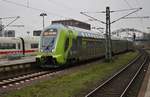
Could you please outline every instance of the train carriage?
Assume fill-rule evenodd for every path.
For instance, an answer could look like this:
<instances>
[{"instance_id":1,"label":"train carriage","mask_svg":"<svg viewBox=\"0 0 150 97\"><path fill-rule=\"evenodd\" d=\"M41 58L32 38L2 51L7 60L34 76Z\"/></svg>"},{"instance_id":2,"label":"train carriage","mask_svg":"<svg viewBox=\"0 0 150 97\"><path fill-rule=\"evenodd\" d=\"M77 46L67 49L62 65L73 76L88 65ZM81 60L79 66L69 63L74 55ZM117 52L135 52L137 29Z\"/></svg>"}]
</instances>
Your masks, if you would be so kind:
<instances>
[{"instance_id":1,"label":"train carriage","mask_svg":"<svg viewBox=\"0 0 150 97\"><path fill-rule=\"evenodd\" d=\"M4 58L10 56L14 56L12 55L16 56L20 56L18 55L23 56L29 55L33 54L31 55L35 54L34 55L36 54L34 53L38 51L38 47L39 39L37 38L31 37L23 38L17 37L19 38L15 37L0 37L0 58Z\"/></svg>"},{"instance_id":2,"label":"train carriage","mask_svg":"<svg viewBox=\"0 0 150 97\"><path fill-rule=\"evenodd\" d=\"M66 63L70 62L74 62L78 61L87 60L93 58L100 57L105 55L105 38L101 35L99 33L91 32L91 31L75 27L67 26L65 26L61 24L53 24L46 28L45 29L42 33L41 35L40 44L39 54L36 56L36 60L38 64L42 67L58 67L66 65ZM112 53L117 53L122 52L131 48L132 47L127 45L131 43L127 43L130 42L126 40L122 40L112 39Z\"/></svg>"}]
</instances>

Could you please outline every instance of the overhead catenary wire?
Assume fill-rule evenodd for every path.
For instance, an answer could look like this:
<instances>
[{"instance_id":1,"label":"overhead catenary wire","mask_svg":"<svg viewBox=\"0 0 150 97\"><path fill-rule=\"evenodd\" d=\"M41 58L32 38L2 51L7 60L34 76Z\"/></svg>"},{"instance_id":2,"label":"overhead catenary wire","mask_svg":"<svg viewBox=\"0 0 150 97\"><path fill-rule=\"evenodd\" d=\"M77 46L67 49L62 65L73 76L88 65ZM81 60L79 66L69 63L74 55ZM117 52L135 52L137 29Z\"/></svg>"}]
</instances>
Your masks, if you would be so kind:
<instances>
[{"instance_id":1,"label":"overhead catenary wire","mask_svg":"<svg viewBox=\"0 0 150 97\"><path fill-rule=\"evenodd\" d=\"M137 0L135 0L138 6L139 5L140 5L139 1Z\"/></svg>"},{"instance_id":2,"label":"overhead catenary wire","mask_svg":"<svg viewBox=\"0 0 150 97\"><path fill-rule=\"evenodd\" d=\"M12 17L0 17L0 19L10 19L15 18L20 16L14 16Z\"/></svg>"},{"instance_id":3,"label":"overhead catenary wire","mask_svg":"<svg viewBox=\"0 0 150 97\"><path fill-rule=\"evenodd\" d=\"M58 2L55 0L46 0L49 2L54 4L58 6L62 6L61 9L62 7L68 10L71 10L69 9L73 10L74 10L74 9L60 1Z\"/></svg>"},{"instance_id":4,"label":"overhead catenary wire","mask_svg":"<svg viewBox=\"0 0 150 97\"><path fill-rule=\"evenodd\" d=\"M68 18L68 17L60 15L56 13L51 12L38 8L37 8L30 6L18 3L13 1L7 0L1 0L1 1L12 4L22 7L28 8L36 11L45 12L48 14L55 16L66 18Z\"/></svg>"},{"instance_id":5,"label":"overhead catenary wire","mask_svg":"<svg viewBox=\"0 0 150 97\"><path fill-rule=\"evenodd\" d=\"M116 12L121 12L125 11L136 10L138 8L132 8L128 9L124 9L118 10L110 11L111 13ZM96 12L82 12L85 13L91 13L95 14L100 13L106 13L106 11L99 11L101 12L98 11Z\"/></svg>"},{"instance_id":6,"label":"overhead catenary wire","mask_svg":"<svg viewBox=\"0 0 150 97\"><path fill-rule=\"evenodd\" d=\"M59 1L55 0L45 0L47 1L52 4L52 2L55 6L59 6L59 7L62 11L64 8L64 11L69 11L65 14L68 14L70 12L75 13L79 15L80 15L80 11L77 10L77 8L73 8L60 0ZM75 19L75 17L71 18L68 19ZM82 20L83 22L87 22L88 21ZM71 14L67 15L70 16L70 15ZM73 16L75 16L74 14ZM79 10L80 10L80 9L79 8Z\"/></svg>"},{"instance_id":7,"label":"overhead catenary wire","mask_svg":"<svg viewBox=\"0 0 150 97\"><path fill-rule=\"evenodd\" d=\"M137 12L143 8L134 8L130 9L125 9L122 11L127 10L125 11L130 10L136 10L129 13L128 14L123 16L118 19L117 19L112 22L111 23L111 24L116 22L132 14ZM104 24L106 24L106 23L98 19L96 19L96 18L86 14L87 13L89 12L80 12L80 14L82 14L96 21L98 21ZM114 12L116 11L111 11ZM101 12L103 12L102 10ZM121 10L120 9L120 11L121 11Z\"/></svg>"},{"instance_id":8,"label":"overhead catenary wire","mask_svg":"<svg viewBox=\"0 0 150 97\"><path fill-rule=\"evenodd\" d=\"M128 5L131 9L132 7L127 0L124 0L127 5Z\"/></svg>"},{"instance_id":9,"label":"overhead catenary wire","mask_svg":"<svg viewBox=\"0 0 150 97\"><path fill-rule=\"evenodd\" d=\"M123 19L145 19L150 18L150 16L142 16L138 17L126 17Z\"/></svg>"},{"instance_id":10,"label":"overhead catenary wire","mask_svg":"<svg viewBox=\"0 0 150 97\"><path fill-rule=\"evenodd\" d=\"M133 8L132 7L127 0L124 0L125 2L129 7L129 8ZM142 21L141 22L143 29L144 30L143 18L138 18ZM138 6L139 2L136 0L135 0ZM138 16L138 14L136 12L135 14ZM142 13L141 16L143 16ZM132 19L133 19L133 18L132 17Z\"/></svg>"},{"instance_id":11,"label":"overhead catenary wire","mask_svg":"<svg viewBox=\"0 0 150 97\"><path fill-rule=\"evenodd\" d=\"M116 22L132 14L136 12L137 12L143 8L138 8L138 9L132 12L131 12L128 14L119 18L120 19L117 19L112 22L111 23L111 24Z\"/></svg>"},{"instance_id":12,"label":"overhead catenary wire","mask_svg":"<svg viewBox=\"0 0 150 97\"><path fill-rule=\"evenodd\" d=\"M27 0L27 6L29 9L29 0Z\"/></svg>"},{"instance_id":13,"label":"overhead catenary wire","mask_svg":"<svg viewBox=\"0 0 150 97\"><path fill-rule=\"evenodd\" d=\"M144 31L145 28L144 25L143 21L144 23L143 18L139 19L141 20L141 23ZM139 4L141 7L141 5L138 0L135 0L138 6ZM143 14L140 15L143 16Z\"/></svg>"},{"instance_id":14,"label":"overhead catenary wire","mask_svg":"<svg viewBox=\"0 0 150 97\"><path fill-rule=\"evenodd\" d=\"M103 24L107 24L106 23L100 20L88 15L83 12L80 12L80 14L82 14L90 18Z\"/></svg>"},{"instance_id":15,"label":"overhead catenary wire","mask_svg":"<svg viewBox=\"0 0 150 97\"><path fill-rule=\"evenodd\" d=\"M10 25L18 19L21 17L19 16L18 15L15 19L5 26L0 30L2 30L9 26ZM10 18L9 16L8 18Z\"/></svg>"}]
</instances>

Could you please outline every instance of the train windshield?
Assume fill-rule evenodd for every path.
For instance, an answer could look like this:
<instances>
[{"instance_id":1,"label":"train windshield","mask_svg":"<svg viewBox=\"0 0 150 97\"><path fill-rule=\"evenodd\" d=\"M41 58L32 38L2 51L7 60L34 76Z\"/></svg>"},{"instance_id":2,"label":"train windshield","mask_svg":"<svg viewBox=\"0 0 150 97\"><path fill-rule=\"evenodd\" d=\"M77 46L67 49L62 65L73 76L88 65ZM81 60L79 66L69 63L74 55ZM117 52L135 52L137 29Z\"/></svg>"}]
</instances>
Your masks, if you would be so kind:
<instances>
[{"instance_id":1,"label":"train windshield","mask_svg":"<svg viewBox=\"0 0 150 97\"><path fill-rule=\"evenodd\" d=\"M48 29L43 32L41 42L41 44L42 48L41 46L42 51L47 52L51 52L52 50L53 48L54 50L54 46L57 34L57 29L53 29L51 28L52 29Z\"/></svg>"}]
</instances>

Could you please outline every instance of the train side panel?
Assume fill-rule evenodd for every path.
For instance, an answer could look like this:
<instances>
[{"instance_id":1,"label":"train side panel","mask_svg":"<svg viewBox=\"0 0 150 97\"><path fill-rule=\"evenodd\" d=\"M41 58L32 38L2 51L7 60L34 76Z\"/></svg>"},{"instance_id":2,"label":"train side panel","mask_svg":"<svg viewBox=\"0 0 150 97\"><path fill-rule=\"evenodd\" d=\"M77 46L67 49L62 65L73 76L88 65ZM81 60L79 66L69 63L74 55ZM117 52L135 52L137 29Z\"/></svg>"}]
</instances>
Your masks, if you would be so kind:
<instances>
[{"instance_id":1,"label":"train side panel","mask_svg":"<svg viewBox=\"0 0 150 97\"><path fill-rule=\"evenodd\" d=\"M41 54L36 57L39 63L41 63L41 67L51 67L55 65L59 66L63 66L67 64L69 62L75 62L79 61L86 60L103 56L105 56L105 38L100 37L100 35L98 34L90 33L90 32L86 30L74 29L68 29L70 28L63 26L53 25L48 29L50 29L56 26L59 34L56 41L55 47L52 51L42 51ZM125 40L117 40L112 39L112 53L117 53L126 51L132 48L132 43ZM49 43L47 46L44 47L48 48L49 47ZM51 35L52 32L48 32L49 33L51 33L48 35ZM57 62L53 63L53 61L54 60ZM48 37L51 38L51 36ZM45 50L45 48L43 49ZM47 64L46 62L47 60ZM46 32L47 33L47 30Z\"/></svg>"},{"instance_id":2,"label":"train side panel","mask_svg":"<svg viewBox=\"0 0 150 97\"><path fill-rule=\"evenodd\" d=\"M26 38L22 38L24 42L24 45L25 47L23 51L23 44L21 38L11 37L0 37L0 58L7 58L9 56L14 56L12 55L17 56L15 55L20 56L24 56L23 53L25 53L25 55L35 55L38 50L38 45L39 39L30 37Z\"/></svg>"}]
</instances>

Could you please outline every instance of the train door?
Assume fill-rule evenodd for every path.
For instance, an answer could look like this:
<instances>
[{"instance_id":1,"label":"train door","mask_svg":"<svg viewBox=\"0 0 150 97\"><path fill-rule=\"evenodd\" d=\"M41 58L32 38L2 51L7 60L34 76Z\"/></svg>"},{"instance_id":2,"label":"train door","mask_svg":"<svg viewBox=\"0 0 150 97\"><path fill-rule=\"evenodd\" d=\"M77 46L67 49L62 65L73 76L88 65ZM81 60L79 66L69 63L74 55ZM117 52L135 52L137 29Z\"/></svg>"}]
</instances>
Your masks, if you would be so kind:
<instances>
[{"instance_id":1,"label":"train door","mask_svg":"<svg viewBox=\"0 0 150 97\"><path fill-rule=\"evenodd\" d=\"M22 54L25 55L25 42L23 38L21 37L20 36L21 43L20 41L21 45L20 46Z\"/></svg>"},{"instance_id":2,"label":"train door","mask_svg":"<svg viewBox=\"0 0 150 97\"><path fill-rule=\"evenodd\" d=\"M66 38L65 47L65 58L66 60L69 59L70 56L69 55L72 45L73 33L71 30L68 31L69 33Z\"/></svg>"}]
</instances>

